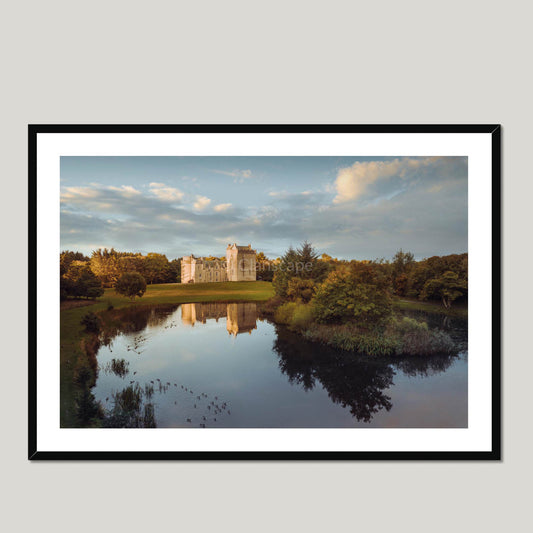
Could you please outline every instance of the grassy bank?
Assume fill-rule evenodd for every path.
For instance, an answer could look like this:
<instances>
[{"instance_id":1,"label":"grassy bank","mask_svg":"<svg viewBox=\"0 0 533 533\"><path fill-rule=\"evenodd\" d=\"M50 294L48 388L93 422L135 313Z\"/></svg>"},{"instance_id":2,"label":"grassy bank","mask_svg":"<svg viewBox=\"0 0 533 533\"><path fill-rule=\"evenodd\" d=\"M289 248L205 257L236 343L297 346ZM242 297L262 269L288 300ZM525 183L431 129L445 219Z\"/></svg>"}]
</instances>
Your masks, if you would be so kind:
<instances>
[{"instance_id":1,"label":"grassy bank","mask_svg":"<svg viewBox=\"0 0 533 533\"><path fill-rule=\"evenodd\" d=\"M258 282L238 282L191 284L171 284L149 285L144 296L134 302L115 293L114 289L107 289L102 297L85 306L75 308L70 300L63 307L60 314L60 421L62 427L75 427L77 422L76 407L76 400L80 390L74 380L76 367L80 359L86 356L81 346L83 342L91 336L86 333L80 323L81 319L90 311L97 313L105 310L111 305L115 308L161 304L173 304L203 302L246 301L266 301L273 295L272 285L268 282L256 281Z\"/></svg>"},{"instance_id":2,"label":"grassy bank","mask_svg":"<svg viewBox=\"0 0 533 533\"><path fill-rule=\"evenodd\" d=\"M457 303L449 309L446 309L440 302L430 301L423 301L415 299L405 298L395 298L393 301L393 308L400 310L407 310L422 311L450 316L466 318L468 317L468 305L465 303Z\"/></svg>"},{"instance_id":3,"label":"grassy bank","mask_svg":"<svg viewBox=\"0 0 533 533\"><path fill-rule=\"evenodd\" d=\"M346 351L369 356L425 356L457 353L457 349L452 339L446 332L429 328L426 322L421 321L411 318L392 315L386 319L372 325L359 323L355 320L325 324L316 322L316 314L312 303L305 304L294 302L279 303L275 298L264 305L264 312L276 323L285 325L308 340Z\"/></svg>"}]
</instances>

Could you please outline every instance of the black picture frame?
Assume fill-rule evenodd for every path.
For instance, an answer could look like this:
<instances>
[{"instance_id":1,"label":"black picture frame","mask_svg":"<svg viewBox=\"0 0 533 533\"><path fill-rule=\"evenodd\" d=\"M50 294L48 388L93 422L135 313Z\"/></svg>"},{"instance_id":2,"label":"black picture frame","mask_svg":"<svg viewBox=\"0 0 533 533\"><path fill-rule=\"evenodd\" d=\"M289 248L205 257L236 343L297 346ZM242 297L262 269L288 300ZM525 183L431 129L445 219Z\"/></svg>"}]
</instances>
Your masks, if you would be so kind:
<instances>
[{"instance_id":1,"label":"black picture frame","mask_svg":"<svg viewBox=\"0 0 533 533\"><path fill-rule=\"evenodd\" d=\"M287 125L95 125L41 125L28 125L28 295L28 459L33 460L274 460L476 460L490 461L500 460L502 456L501 439L501 198L501 124L461 125ZM399 133L406 134L459 133L482 133L491 135L492 179L492 364L492 428L492 445L490 451L352 451L346 452L272 451L205 452L133 451L43 451L38 449L37 352L37 287L39 266L37 258L37 140L40 133L284 133Z\"/></svg>"}]
</instances>

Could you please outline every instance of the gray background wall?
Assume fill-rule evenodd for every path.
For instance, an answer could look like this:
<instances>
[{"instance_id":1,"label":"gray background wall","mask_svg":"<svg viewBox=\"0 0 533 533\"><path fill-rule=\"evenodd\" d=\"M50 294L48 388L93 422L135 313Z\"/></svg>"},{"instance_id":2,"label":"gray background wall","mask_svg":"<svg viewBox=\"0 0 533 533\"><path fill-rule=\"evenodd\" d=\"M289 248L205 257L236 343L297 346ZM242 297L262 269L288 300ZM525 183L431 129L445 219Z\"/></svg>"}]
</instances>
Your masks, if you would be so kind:
<instances>
[{"instance_id":1,"label":"gray background wall","mask_svg":"<svg viewBox=\"0 0 533 533\"><path fill-rule=\"evenodd\" d=\"M157 529L243 531L301 530L324 531L348 527L362 531L498 531L526 521L530 495L527 472L531 467L531 418L528 397L532 372L531 349L525 342L531 316L530 243L522 231L530 225L531 171L531 11L526 2L462 1L305 2L287 1L164 2L108 1L79 2L49 0L45 2L17 1L4 5L0 25L1 146L3 277L2 344L2 522L11 530L95 531L100 530L153 531ZM504 124L504 314L504 461L500 463L132 463L29 463L26 459L26 282L18 260L26 257L27 123L479 123Z\"/></svg>"}]
</instances>

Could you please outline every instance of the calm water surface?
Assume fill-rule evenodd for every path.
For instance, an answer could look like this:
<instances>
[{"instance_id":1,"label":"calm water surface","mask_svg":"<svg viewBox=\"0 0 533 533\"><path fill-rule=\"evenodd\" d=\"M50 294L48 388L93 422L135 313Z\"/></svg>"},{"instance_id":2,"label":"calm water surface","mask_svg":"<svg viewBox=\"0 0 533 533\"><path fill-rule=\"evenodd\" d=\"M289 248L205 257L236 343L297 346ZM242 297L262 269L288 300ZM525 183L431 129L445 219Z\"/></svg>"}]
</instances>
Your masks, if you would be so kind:
<instances>
[{"instance_id":1,"label":"calm water surface","mask_svg":"<svg viewBox=\"0 0 533 533\"><path fill-rule=\"evenodd\" d=\"M257 318L256 303L212 303L131 308L121 314L122 327L98 352L99 370L94 395L110 412L116 402L140 399L139 410L158 427L426 427L467 427L467 320L444 318L438 315L415 314L431 326L447 330L461 346L462 352L456 357L407 358L394 360L369 358L334 350L305 341L285 328Z\"/></svg>"}]
</instances>

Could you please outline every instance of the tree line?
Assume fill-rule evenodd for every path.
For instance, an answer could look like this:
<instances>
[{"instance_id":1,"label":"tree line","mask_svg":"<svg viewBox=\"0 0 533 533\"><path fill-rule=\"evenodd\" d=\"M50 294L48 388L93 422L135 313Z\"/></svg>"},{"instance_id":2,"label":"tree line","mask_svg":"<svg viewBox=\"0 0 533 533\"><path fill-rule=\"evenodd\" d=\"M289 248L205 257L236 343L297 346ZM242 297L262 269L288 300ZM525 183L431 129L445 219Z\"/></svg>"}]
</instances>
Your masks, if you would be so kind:
<instances>
[{"instance_id":1,"label":"tree line","mask_svg":"<svg viewBox=\"0 0 533 533\"><path fill-rule=\"evenodd\" d=\"M156 253L143 254L127 252L120 252L113 249L104 248L93 251L90 258L79 252L63 251L60 255L60 295L62 301L68 297L81 298L95 298L103 295L104 288L109 287L121 288L125 285L123 279L126 274L131 275L127 279L132 278L131 274L136 274L135 278L137 286L142 285L141 277L147 284L160 283L175 283L181 281L181 259L176 259L169 261L165 255Z\"/></svg>"},{"instance_id":2,"label":"tree line","mask_svg":"<svg viewBox=\"0 0 533 533\"><path fill-rule=\"evenodd\" d=\"M375 356L449 354L457 351L454 342L446 332L429 329L426 323L406 317L397 316L393 311L393 297L410 297L425 300L439 300L446 309L455 301L467 298L467 254L457 254L415 261L412 253L399 250L392 261L378 260L338 260L324 254L320 257L310 243L306 242L296 249L291 247L283 256L273 278L274 297L264 305L264 312L273 316L274 321L300 333L307 339L345 350Z\"/></svg>"},{"instance_id":3,"label":"tree line","mask_svg":"<svg viewBox=\"0 0 533 533\"><path fill-rule=\"evenodd\" d=\"M468 253L432 257L416 262L412 253L399 250L391 261L379 260L339 260L323 253L320 257L310 243L306 242L296 249L291 247L280 260L281 264L273 276L273 284L278 303L285 302L312 303L313 315L319 323L341 323L350 319L357 319L359 323L376 323L391 314L392 296L440 301L445 308L449 309L455 301L468 299ZM307 265L303 270L291 266L291 265Z\"/></svg>"}]
</instances>

